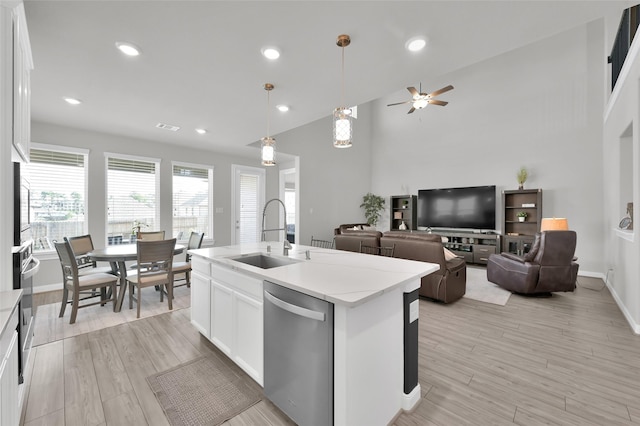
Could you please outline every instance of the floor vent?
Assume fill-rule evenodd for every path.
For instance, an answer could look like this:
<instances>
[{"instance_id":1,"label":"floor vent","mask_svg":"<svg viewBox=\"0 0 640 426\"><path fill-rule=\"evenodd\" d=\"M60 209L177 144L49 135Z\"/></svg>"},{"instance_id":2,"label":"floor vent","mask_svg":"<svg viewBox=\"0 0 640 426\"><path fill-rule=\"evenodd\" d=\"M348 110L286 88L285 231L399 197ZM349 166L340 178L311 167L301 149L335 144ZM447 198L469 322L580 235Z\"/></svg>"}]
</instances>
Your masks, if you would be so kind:
<instances>
[{"instance_id":1,"label":"floor vent","mask_svg":"<svg viewBox=\"0 0 640 426\"><path fill-rule=\"evenodd\" d=\"M157 129L158 128L173 131L177 131L181 128L178 126L176 126L163 123L160 123L156 124Z\"/></svg>"}]
</instances>

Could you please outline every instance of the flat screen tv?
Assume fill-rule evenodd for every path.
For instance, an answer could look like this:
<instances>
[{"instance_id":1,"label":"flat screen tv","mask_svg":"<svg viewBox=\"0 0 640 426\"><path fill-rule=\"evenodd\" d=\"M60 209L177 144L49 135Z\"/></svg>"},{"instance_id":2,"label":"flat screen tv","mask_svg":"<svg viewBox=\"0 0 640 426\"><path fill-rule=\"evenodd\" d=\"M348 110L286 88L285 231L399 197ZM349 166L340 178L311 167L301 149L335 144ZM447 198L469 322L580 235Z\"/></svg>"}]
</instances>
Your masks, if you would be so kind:
<instances>
[{"instance_id":1,"label":"flat screen tv","mask_svg":"<svg viewBox=\"0 0 640 426\"><path fill-rule=\"evenodd\" d=\"M417 208L419 229L436 228L467 229L485 231L495 231L496 199L496 186L488 186L436 189L426 189L418 191L418 203Z\"/></svg>"}]
</instances>

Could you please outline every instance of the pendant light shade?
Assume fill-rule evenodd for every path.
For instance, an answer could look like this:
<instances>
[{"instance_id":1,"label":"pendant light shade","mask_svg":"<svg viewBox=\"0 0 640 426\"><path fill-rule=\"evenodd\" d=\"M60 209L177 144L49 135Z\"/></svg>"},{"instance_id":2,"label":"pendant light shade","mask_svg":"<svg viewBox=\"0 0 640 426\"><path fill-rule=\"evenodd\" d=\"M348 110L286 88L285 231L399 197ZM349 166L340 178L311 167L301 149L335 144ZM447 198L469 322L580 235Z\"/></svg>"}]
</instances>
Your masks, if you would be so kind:
<instances>
[{"instance_id":1,"label":"pendant light shade","mask_svg":"<svg viewBox=\"0 0 640 426\"><path fill-rule=\"evenodd\" d=\"M276 166L275 157L276 154L275 149L275 139L269 136L269 115L270 99L269 95L271 90L273 90L275 86L269 83L264 84L264 88L267 92L267 136L262 138L261 139L261 155L262 165L267 166Z\"/></svg>"},{"instance_id":2,"label":"pendant light shade","mask_svg":"<svg viewBox=\"0 0 640 426\"><path fill-rule=\"evenodd\" d=\"M348 148L352 146L353 128L353 118L351 109L344 107L344 48L350 44L350 37L345 34L338 36L336 44L342 48L341 92L341 101L343 106L336 108L333 113L333 145L337 148Z\"/></svg>"}]
</instances>

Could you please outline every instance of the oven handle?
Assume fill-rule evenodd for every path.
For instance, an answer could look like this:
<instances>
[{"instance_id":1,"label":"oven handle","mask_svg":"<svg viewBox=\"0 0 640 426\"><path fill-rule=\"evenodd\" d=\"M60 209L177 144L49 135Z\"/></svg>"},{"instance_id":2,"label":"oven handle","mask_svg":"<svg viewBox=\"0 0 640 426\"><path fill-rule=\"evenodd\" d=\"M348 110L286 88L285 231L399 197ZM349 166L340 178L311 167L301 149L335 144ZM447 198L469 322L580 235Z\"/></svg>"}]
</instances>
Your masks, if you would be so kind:
<instances>
[{"instance_id":1,"label":"oven handle","mask_svg":"<svg viewBox=\"0 0 640 426\"><path fill-rule=\"evenodd\" d=\"M40 260L34 257L30 263L30 265L34 265L33 266L29 268L22 273L23 278L30 278L34 275L39 271L40 264Z\"/></svg>"}]
</instances>

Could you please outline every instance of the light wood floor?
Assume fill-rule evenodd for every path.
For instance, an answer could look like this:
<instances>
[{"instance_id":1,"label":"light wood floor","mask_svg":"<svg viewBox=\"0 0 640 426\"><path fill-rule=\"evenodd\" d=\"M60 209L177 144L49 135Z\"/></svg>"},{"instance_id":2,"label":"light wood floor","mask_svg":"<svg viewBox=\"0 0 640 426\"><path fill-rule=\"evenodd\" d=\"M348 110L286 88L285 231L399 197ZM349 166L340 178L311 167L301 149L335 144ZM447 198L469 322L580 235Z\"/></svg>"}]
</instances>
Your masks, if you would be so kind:
<instances>
[{"instance_id":1,"label":"light wood floor","mask_svg":"<svg viewBox=\"0 0 640 426\"><path fill-rule=\"evenodd\" d=\"M575 293L558 293L550 298L529 298L513 295L505 307L464 299L449 305L420 300L420 381L423 399L413 413L403 413L395 421L395 425L490 425L513 424L601 425L640 424L640 336L634 335L607 290L593 291L602 287L602 280L579 277L579 287ZM220 353L189 324L189 308L38 346L34 351L32 377L24 415L25 425L164 425L166 420L144 378L209 352ZM290 424L275 406L265 400L229 421L229 425L271 425Z\"/></svg>"}]
</instances>

